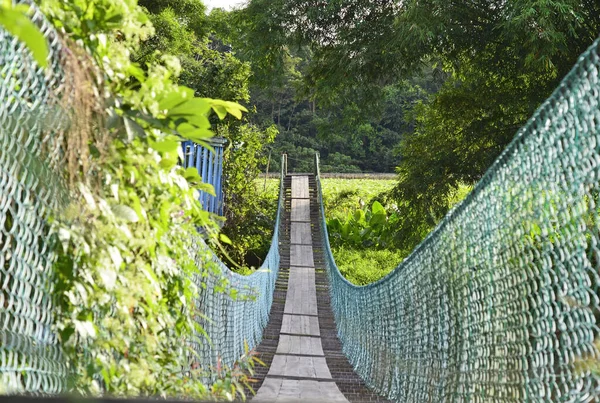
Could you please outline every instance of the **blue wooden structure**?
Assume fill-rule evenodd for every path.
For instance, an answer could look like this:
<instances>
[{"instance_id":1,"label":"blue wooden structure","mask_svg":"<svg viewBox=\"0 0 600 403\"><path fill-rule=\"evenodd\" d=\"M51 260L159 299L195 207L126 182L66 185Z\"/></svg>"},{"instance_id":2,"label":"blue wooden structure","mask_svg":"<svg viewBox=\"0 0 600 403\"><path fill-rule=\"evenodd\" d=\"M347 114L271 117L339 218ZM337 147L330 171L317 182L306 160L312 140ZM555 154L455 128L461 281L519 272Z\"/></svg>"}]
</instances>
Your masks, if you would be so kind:
<instances>
[{"instance_id":1,"label":"blue wooden structure","mask_svg":"<svg viewBox=\"0 0 600 403\"><path fill-rule=\"evenodd\" d=\"M200 192L199 199L205 210L219 215L223 215L223 193L222 189L223 183L223 158L224 146L227 141L223 138L214 138L207 142L213 150L191 141L186 141L182 143L184 155L183 166L196 168L204 183L211 184L215 192L215 196L209 194L205 192Z\"/></svg>"}]
</instances>

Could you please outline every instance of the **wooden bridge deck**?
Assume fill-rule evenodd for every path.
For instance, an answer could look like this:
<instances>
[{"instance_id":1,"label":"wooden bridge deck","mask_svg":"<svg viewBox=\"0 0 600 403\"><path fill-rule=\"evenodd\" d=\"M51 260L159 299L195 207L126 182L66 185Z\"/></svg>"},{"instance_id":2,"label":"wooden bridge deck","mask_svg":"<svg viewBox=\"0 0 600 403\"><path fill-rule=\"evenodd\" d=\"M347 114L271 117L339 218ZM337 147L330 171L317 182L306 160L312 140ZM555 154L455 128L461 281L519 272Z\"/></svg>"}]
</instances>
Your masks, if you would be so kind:
<instances>
[{"instance_id":1,"label":"wooden bridge deck","mask_svg":"<svg viewBox=\"0 0 600 403\"><path fill-rule=\"evenodd\" d=\"M332 315L328 302L327 287L323 282L324 272L323 266L314 264L321 261L319 219L314 176L303 175L286 177L286 210L281 229L282 239L280 245L282 262L269 325L265 331L263 343L257 349L261 358L268 366L263 373L258 373L259 387L253 402L312 401L346 402L351 401L376 401L380 398L368 390L356 375L343 355L335 333L331 331ZM336 339L332 349L331 336ZM345 363L340 364L340 356Z\"/></svg>"}]
</instances>

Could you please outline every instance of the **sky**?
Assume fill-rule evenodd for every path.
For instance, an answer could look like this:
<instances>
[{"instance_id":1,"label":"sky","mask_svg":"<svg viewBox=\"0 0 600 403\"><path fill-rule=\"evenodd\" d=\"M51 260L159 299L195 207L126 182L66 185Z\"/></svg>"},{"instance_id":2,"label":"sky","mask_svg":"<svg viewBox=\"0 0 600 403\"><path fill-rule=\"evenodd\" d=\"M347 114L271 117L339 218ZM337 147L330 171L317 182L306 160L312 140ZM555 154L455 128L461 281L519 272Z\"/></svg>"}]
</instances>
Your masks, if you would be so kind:
<instances>
[{"instance_id":1,"label":"sky","mask_svg":"<svg viewBox=\"0 0 600 403\"><path fill-rule=\"evenodd\" d=\"M223 8L229 10L232 6L236 6L245 1L243 0L204 0L204 2L207 6L210 9L220 7L218 8Z\"/></svg>"}]
</instances>

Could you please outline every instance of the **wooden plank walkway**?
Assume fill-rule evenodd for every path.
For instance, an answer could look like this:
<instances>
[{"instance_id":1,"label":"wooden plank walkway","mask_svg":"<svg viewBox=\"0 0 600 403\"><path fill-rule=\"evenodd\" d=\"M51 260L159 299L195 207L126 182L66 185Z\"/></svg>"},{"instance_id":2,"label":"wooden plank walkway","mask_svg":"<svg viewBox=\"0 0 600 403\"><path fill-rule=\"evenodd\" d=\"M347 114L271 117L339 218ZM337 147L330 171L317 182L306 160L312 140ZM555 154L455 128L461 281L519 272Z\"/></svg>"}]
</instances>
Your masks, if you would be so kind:
<instances>
[{"instance_id":1,"label":"wooden plank walkway","mask_svg":"<svg viewBox=\"0 0 600 403\"><path fill-rule=\"evenodd\" d=\"M336 402L348 402L337 386L329 370L321 342L315 278L315 271L310 220L310 197L308 176L293 176L291 183L290 260L289 279L278 345L265 379L253 400L261 402L277 402L302 400Z\"/></svg>"}]
</instances>

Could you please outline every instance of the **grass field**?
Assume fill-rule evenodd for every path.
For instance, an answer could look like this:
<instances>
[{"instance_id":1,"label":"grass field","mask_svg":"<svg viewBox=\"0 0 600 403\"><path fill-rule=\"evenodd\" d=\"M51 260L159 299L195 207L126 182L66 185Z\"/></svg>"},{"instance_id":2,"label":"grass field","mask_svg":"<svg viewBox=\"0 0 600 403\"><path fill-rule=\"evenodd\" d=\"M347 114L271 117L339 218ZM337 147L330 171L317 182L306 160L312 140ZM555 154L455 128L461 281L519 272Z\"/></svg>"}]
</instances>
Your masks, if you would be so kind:
<instances>
[{"instance_id":1,"label":"grass field","mask_svg":"<svg viewBox=\"0 0 600 403\"><path fill-rule=\"evenodd\" d=\"M352 213L375 200L382 199L382 194L391 190L397 181L390 179L369 179L321 178L326 219L330 220L334 218L342 219ZM345 246L331 248L337 265L343 275L354 284L363 285L376 281L392 271L405 258L409 255L410 251L405 251L393 249L385 249L355 248ZM279 179L270 178L266 180L262 178L256 181L258 189L265 192L268 197L276 201L279 191ZM472 187L461 185L448 199L449 208L462 200L470 191Z\"/></svg>"},{"instance_id":2,"label":"grass field","mask_svg":"<svg viewBox=\"0 0 600 403\"><path fill-rule=\"evenodd\" d=\"M345 217L349 214L378 199L382 194L391 190L395 184L396 180L352 179L345 179L323 178L322 183L323 197L326 219L339 218ZM332 248L333 255L340 272L351 282L358 285L364 285L378 280L393 270L405 256L405 252L392 249L357 249L349 247Z\"/></svg>"},{"instance_id":3,"label":"grass field","mask_svg":"<svg viewBox=\"0 0 600 403\"><path fill-rule=\"evenodd\" d=\"M321 182L322 186L326 218L343 217L375 199L383 193L392 189L396 181L388 179L353 179L323 178ZM342 274L353 283L363 285L377 280L384 276L396 267L405 256L405 252L388 249L384 250L356 249L343 247L333 249L333 255ZM279 191L279 179L268 178L265 185L265 179L261 178L255 183L260 192L265 192L267 197L276 199Z\"/></svg>"}]
</instances>

